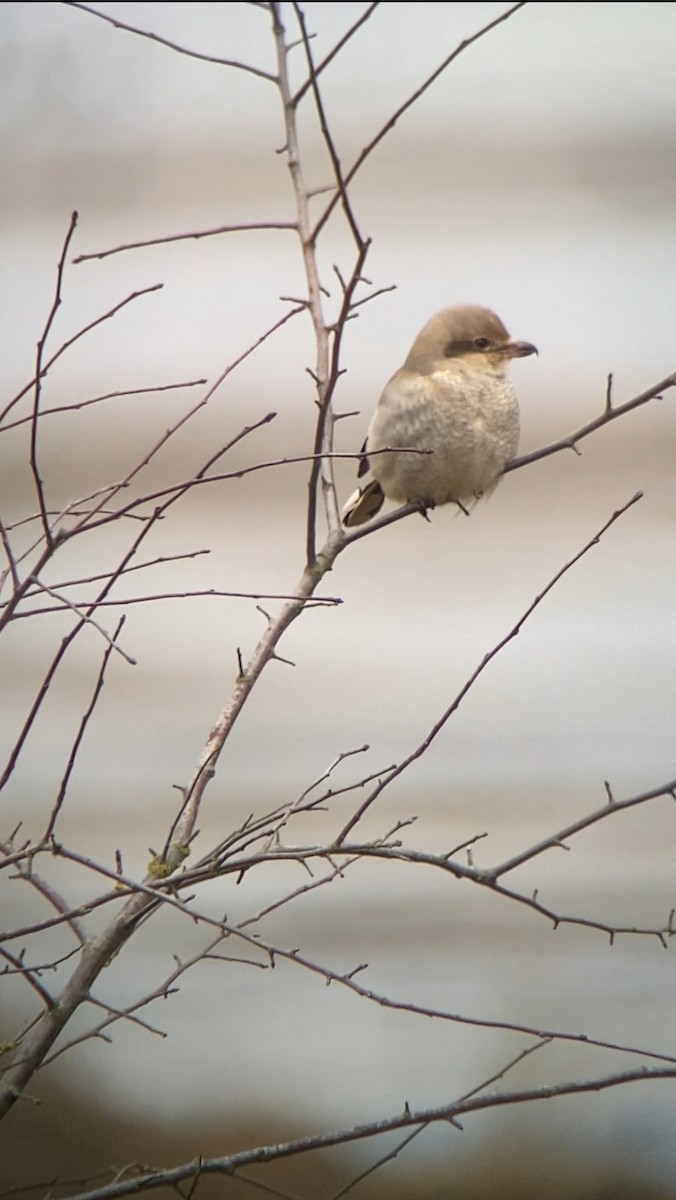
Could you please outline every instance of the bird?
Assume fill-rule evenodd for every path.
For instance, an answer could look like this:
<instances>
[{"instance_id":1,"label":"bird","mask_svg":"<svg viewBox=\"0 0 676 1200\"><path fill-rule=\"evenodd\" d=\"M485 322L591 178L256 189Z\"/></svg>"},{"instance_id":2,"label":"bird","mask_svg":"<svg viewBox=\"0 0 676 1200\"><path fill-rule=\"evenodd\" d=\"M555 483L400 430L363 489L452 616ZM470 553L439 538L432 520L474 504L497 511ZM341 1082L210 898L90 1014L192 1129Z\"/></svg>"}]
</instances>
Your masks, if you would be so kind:
<instances>
[{"instance_id":1,"label":"bird","mask_svg":"<svg viewBox=\"0 0 676 1200\"><path fill-rule=\"evenodd\" d=\"M539 353L531 342L512 340L500 318L490 309L474 305L458 305L444 309L432 317L419 332L402 367L389 379L379 400L360 454L358 478L370 472L371 480L359 486L343 508L343 521L348 528L364 524L378 513L385 500L417 503L424 514L433 507L453 502L465 512L467 504L493 492L507 464L517 454L520 431L519 405L507 372L510 360Z\"/></svg>"}]
</instances>

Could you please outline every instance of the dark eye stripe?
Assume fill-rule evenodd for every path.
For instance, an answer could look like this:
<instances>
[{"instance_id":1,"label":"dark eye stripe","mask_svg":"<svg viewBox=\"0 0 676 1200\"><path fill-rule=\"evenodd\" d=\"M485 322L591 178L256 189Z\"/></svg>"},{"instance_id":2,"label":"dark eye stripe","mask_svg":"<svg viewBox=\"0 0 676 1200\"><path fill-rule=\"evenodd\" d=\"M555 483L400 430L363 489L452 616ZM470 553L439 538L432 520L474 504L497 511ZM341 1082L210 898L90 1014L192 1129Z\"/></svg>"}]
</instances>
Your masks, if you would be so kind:
<instances>
[{"instance_id":1,"label":"dark eye stripe","mask_svg":"<svg viewBox=\"0 0 676 1200\"><path fill-rule=\"evenodd\" d=\"M480 337L472 340L458 341L452 341L446 344L443 353L445 357L454 357L473 352L477 350L483 351L491 348L491 343L488 338Z\"/></svg>"}]
</instances>

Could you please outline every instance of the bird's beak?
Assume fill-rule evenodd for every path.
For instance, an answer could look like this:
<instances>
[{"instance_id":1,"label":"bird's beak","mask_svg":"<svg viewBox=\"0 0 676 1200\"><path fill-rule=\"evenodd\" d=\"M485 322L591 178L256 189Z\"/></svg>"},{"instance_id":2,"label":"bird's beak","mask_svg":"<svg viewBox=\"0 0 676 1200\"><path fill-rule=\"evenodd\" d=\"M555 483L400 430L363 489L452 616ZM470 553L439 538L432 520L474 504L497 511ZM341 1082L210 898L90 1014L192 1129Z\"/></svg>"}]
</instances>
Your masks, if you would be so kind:
<instances>
[{"instance_id":1,"label":"bird's beak","mask_svg":"<svg viewBox=\"0 0 676 1200\"><path fill-rule=\"evenodd\" d=\"M515 341L510 339L504 347L504 351L508 357L513 358L529 356L533 354L538 355L538 350L533 344L523 341Z\"/></svg>"}]
</instances>

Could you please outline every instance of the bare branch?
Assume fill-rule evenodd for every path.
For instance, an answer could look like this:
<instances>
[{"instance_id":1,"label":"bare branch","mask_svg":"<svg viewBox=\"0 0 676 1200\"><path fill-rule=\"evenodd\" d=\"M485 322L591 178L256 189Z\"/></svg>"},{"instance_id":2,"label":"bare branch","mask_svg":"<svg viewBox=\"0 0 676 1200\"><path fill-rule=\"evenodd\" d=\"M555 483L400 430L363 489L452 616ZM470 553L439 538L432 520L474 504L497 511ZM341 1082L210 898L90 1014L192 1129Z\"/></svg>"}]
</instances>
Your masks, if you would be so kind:
<instances>
[{"instance_id":1,"label":"bare branch","mask_svg":"<svg viewBox=\"0 0 676 1200\"><path fill-rule=\"evenodd\" d=\"M172 384L113 391L86 400L65 405L58 405L51 408L41 409L40 419L57 414L75 412L90 406L110 400L139 395L159 393L172 390L181 390L203 385L208 381L200 379ZM31 421L33 417L29 415L7 423L0 427L0 434Z\"/></svg>"},{"instance_id":2,"label":"bare branch","mask_svg":"<svg viewBox=\"0 0 676 1200\"><path fill-rule=\"evenodd\" d=\"M163 555L142 563L129 565L117 576L126 575L165 563L183 561L211 553L210 549L205 548L197 550L181 553L174 555ZM55 590L61 591L67 588L83 586L91 583L109 579L112 572L108 571L102 573L85 576L72 580L63 581L54 585ZM25 598L29 599L40 594L38 589L29 588L25 594Z\"/></svg>"},{"instance_id":3,"label":"bare branch","mask_svg":"<svg viewBox=\"0 0 676 1200\"><path fill-rule=\"evenodd\" d=\"M659 399L664 391L676 386L676 372L675 372L624 404L617 407L610 407L607 402L602 414L567 437L531 453L517 458L507 465L504 474L515 470L565 449L576 450L577 444L587 436L618 418L654 399Z\"/></svg>"},{"instance_id":4,"label":"bare branch","mask_svg":"<svg viewBox=\"0 0 676 1200\"><path fill-rule=\"evenodd\" d=\"M86 514L81 524L70 530L61 532L61 536L70 538L83 530L95 527L91 519L92 515L103 510L119 491L129 486L134 477L150 462L171 437L205 406L228 376L274 333L285 325L287 321L302 311L304 307L297 307L287 312L261 335L224 369L199 402L190 409L171 427L164 434L123 480L98 490L94 495L101 496L99 503ZM181 495L200 478L214 461L250 432L273 418L275 414L269 414L251 427L247 427L211 458L194 480L178 485L176 492ZM109 514L98 523L102 524L121 515L128 515L132 505ZM61 519L80 506L89 497L74 501L61 512ZM144 503L166 493L160 492L145 498ZM40 570L43 564L41 559Z\"/></svg>"},{"instance_id":5,"label":"bare branch","mask_svg":"<svg viewBox=\"0 0 676 1200\"><path fill-rule=\"evenodd\" d=\"M38 978L35 969L31 968L25 967L19 958L3 947L0 953L14 968L15 972L21 975L40 998L46 1009L52 1008L55 1002L50 994ZM0 977L6 973L0 972Z\"/></svg>"},{"instance_id":6,"label":"bare branch","mask_svg":"<svg viewBox=\"0 0 676 1200\"><path fill-rule=\"evenodd\" d=\"M69 782L80 747L103 686L107 666L113 649L117 649L116 641L123 627L126 618L122 616L119 621L116 629L104 653L90 701L83 715L75 738L72 745L65 771L47 827L42 840L47 841L53 837L59 813L64 802ZM125 653L124 657L129 661L128 657Z\"/></svg>"},{"instance_id":7,"label":"bare branch","mask_svg":"<svg viewBox=\"0 0 676 1200\"><path fill-rule=\"evenodd\" d=\"M11 576L12 581L15 592L20 586L20 579L18 573L13 551L9 538L7 528L0 519L0 538L4 550L8 565L6 571L0 573L0 592L4 584L8 571Z\"/></svg>"},{"instance_id":8,"label":"bare branch","mask_svg":"<svg viewBox=\"0 0 676 1200\"><path fill-rule=\"evenodd\" d=\"M79 918L82 914L79 909L72 910L54 886L33 871L33 861L36 855L47 850L47 846L43 844L28 848L24 854L10 854L8 845L0 845L0 852L3 856L0 865L1 869L11 865L17 865L18 878L30 884L48 903L59 915L57 919L49 922L49 928L59 924L66 924L81 948L86 942L86 935ZM21 936L25 936L31 931L27 928L20 931ZM0 940L7 941L14 940L11 934Z\"/></svg>"},{"instance_id":9,"label":"bare branch","mask_svg":"<svg viewBox=\"0 0 676 1200\"><path fill-rule=\"evenodd\" d=\"M18 737L10 754L5 768L0 778L0 791L4 787L11 776L55 675L68 649L86 623L86 619L95 611L98 603L105 598L116 581L119 574L133 557L152 527L159 514L158 509L153 517L149 519L138 534L116 570L110 575L96 599L89 604L83 615L63 639L48 668ZM9 605L0 617L0 629L11 619L12 610ZM48 547L44 552L36 568L37 575L51 554ZM23 585L26 589L32 579L28 578ZM18 592L16 602L22 597Z\"/></svg>"},{"instance_id":10,"label":"bare branch","mask_svg":"<svg viewBox=\"0 0 676 1200\"><path fill-rule=\"evenodd\" d=\"M554 835L519 853L490 871L490 875L496 880L502 875L507 873L551 848L559 848L577 833L606 818L613 813L626 810L654 799L668 796L673 800L676 793L676 779L657 788L631 797L623 801L613 800L611 805L607 804L565 827Z\"/></svg>"},{"instance_id":11,"label":"bare branch","mask_svg":"<svg viewBox=\"0 0 676 1200\"><path fill-rule=\"evenodd\" d=\"M303 97L324 70L337 56L354 36L358 30L373 14L380 4L380 0L376 0L368 5L365 11L353 24L339 40L325 58L318 64L312 67L308 79L298 90L293 98L293 104L297 107Z\"/></svg>"},{"instance_id":12,"label":"bare branch","mask_svg":"<svg viewBox=\"0 0 676 1200\"><path fill-rule=\"evenodd\" d=\"M284 601L294 598L287 594L227 591L211 588L207 589L150 594L134 597L104 600L97 602L97 609L104 607L120 607L166 600L201 598L230 598ZM84 608L88 602L82 600L71 604L66 603L21 611L15 614L15 619L40 616L51 613ZM307 607L336 606L344 603L340 597L314 597L308 601ZM125 656L133 665L134 661ZM51 594L57 593L55 588Z\"/></svg>"},{"instance_id":13,"label":"bare branch","mask_svg":"<svg viewBox=\"0 0 676 1200\"><path fill-rule=\"evenodd\" d=\"M314 63L303 10L297 2L293 0L293 7L300 30L308 66L309 82L312 90L321 132L332 166L337 187L337 191L346 220L358 250L361 251L365 245L365 240L360 233L346 186L338 154L326 115L317 79L317 73ZM334 202L338 198L334 195Z\"/></svg>"},{"instance_id":14,"label":"bare branch","mask_svg":"<svg viewBox=\"0 0 676 1200\"><path fill-rule=\"evenodd\" d=\"M285 154L293 189L298 217L298 229L304 268L308 289L308 307L312 322L316 345L316 359L313 374L317 390L319 414L316 427L314 453L332 449L330 421L328 433L325 437L323 431L330 402L330 371L328 326L324 316L315 242L311 234L311 221L309 207L309 195L301 163L295 110L288 71L287 53L281 3L270 3L270 9L277 59L280 97L283 109L286 139ZM315 567L314 527L316 518L318 467L313 465L308 486L308 524L306 560L308 570ZM327 486L325 493L330 531L335 534L341 527L340 517L331 464L327 463L323 468Z\"/></svg>"},{"instance_id":15,"label":"bare branch","mask_svg":"<svg viewBox=\"0 0 676 1200\"><path fill-rule=\"evenodd\" d=\"M362 1181L373 1174L388 1162L392 1161L418 1136L428 1128L427 1124L421 1125L399 1142L395 1148L382 1157L370 1167L352 1179L349 1183L333 1196L330 1200L340 1200ZM461 1098L463 1100L477 1094L506 1076L511 1070L526 1058L550 1043L550 1039L546 1038L531 1045L514 1057L508 1063ZM452 1124L458 1124L455 1120Z\"/></svg>"},{"instance_id":16,"label":"bare branch","mask_svg":"<svg viewBox=\"0 0 676 1200\"><path fill-rule=\"evenodd\" d=\"M370 243L360 232L346 187L339 158L324 109L303 12L299 4L294 3L293 7L300 30L308 67L309 77L321 132L332 166L337 188L335 199L339 198L344 216L356 246L357 256L349 283L345 284L337 271L343 290L343 300L338 318L332 327L333 338L331 350L329 375L325 387L319 387L319 409L315 438L315 453L322 455L311 471L308 487L308 517L306 543L307 564L314 562L316 551L316 530L317 488L321 478L326 519L329 530L333 531L341 529L341 519L336 490L331 455L333 448L335 420L332 403L333 394L341 373L339 364L342 337L346 323L353 311L353 298L355 290L362 281L362 273ZM372 6L364 19L374 10ZM352 36L350 31L345 40Z\"/></svg>"},{"instance_id":17,"label":"bare branch","mask_svg":"<svg viewBox=\"0 0 676 1200\"><path fill-rule=\"evenodd\" d=\"M360 458L360 453L334 453L307 454L268 460L230 471L209 474L205 473L239 441L276 418L277 412L270 412L253 424L244 428L229 442L213 454L200 470L188 479L142 495L117 509L104 511L99 505L91 512L102 512L98 520L89 520L89 514L85 514L86 519L80 526L62 531L61 538L65 541L82 532L87 532L125 517L133 516L135 509L147 506L164 497L178 498L193 488L241 478L253 473L274 468L315 462L323 459L332 460L340 459L355 460ZM127 485L121 483L114 485L116 491ZM62 516L68 513L68 509L63 511Z\"/></svg>"},{"instance_id":18,"label":"bare branch","mask_svg":"<svg viewBox=\"0 0 676 1200\"><path fill-rule=\"evenodd\" d=\"M189 240L194 240L236 232L242 232L274 230L289 230L297 232L297 225L292 222L259 222L251 223L223 225L212 229L195 231L179 234L168 235L126 243L103 251L81 254L72 260L75 265L92 260L101 260L116 254L157 245L173 243Z\"/></svg>"},{"instance_id":19,"label":"bare branch","mask_svg":"<svg viewBox=\"0 0 676 1200\"><path fill-rule=\"evenodd\" d=\"M407 110L414 105L455 59L473 44L501 24L508 20L519 10L525 6L526 0L520 0L505 12L491 21L475 33L461 42L443 61L422 84L394 113L360 153L353 164L344 176L344 185L349 184L375 148L392 129ZM337 203L339 197L334 195L313 230L313 237L316 238L326 223Z\"/></svg>"},{"instance_id":20,"label":"bare branch","mask_svg":"<svg viewBox=\"0 0 676 1200\"><path fill-rule=\"evenodd\" d=\"M444 727L485 669L507 644L517 636L526 621L568 571L597 544L610 527L643 497L640 491L611 515L601 528L572 559L563 566L535 598L512 628L485 656L465 684L422 742L395 768L384 777L346 824L336 840L336 846L340 845L386 787L424 753Z\"/></svg>"},{"instance_id":21,"label":"bare branch","mask_svg":"<svg viewBox=\"0 0 676 1200\"><path fill-rule=\"evenodd\" d=\"M42 361L40 365L42 379L58 359L65 352L81 338L99 325L113 317L129 304L143 296L157 291L163 288L164 284L158 283L131 293L107 312L89 323L70 338L65 341L60 347L46 362ZM5 417L18 402L30 391L37 387L38 381L37 375L16 395L0 413L0 422L4 421ZM40 417L45 414L40 413Z\"/></svg>"},{"instance_id":22,"label":"bare branch","mask_svg":"<svg viewBox=\"0 0 676 1200\"><path fill-rule=\"evenodd\" d=\"M333 471L333 459L337 457L333 450L334 434L336 419L332 404L333 394L340 375L339 362L343 331L350 312L353 293L359 281L368 250L368 242L360 247L350 282L345 288L339 317L334 327L327 384L319 403L314 445L315 461L308 482L308 515L306 541L306 560L309 566L316 560L317 489L321 478L328 529L333 532L343 529Z\"/></svg>"},{"instance_id":23,"label":"bare branch","mask_svg":"<svg viewBox=\"0 0 676 1200\"><path fill-rule=\"evenodd\" d=\"M231 60L194 51L152 32L143 30L125 23L76 0L61 0L65 5L79 9L111 24L114 28L129 32L173 50L180 54L202 61L241 70L272 83L277 83L276 77L263 70L236 60Z\"/></svg>"},{"instance_id":24,"label":"bare branch","mask_svg":"<svg viewBox=\"0 0 676 1200\"><path fill-rule=\"evenodd\" d=\"M182 961L176 960L176 967L163 981L159 986L139 1000L123 1009L118 1009L89 997L89 1002L105 1009L108 1015L105 1020L82 1035L62 1045L46 1059L44 1065L47 1065L77 1044L99 1035L105 1029L123 1019L136 1024L154 1034L164 1038L166 1034L135 1015L141 1009L160 999L165 1000L180 990L175 985L182 975L196 965L209 961L227 962L250 966L265 970L268 966L265 962L233 956L219 956L214 954L215 948L223 942L228 935L219 930L218 935L204 948L187 960Z\"/></svg>"},{"instance_id":25,"label":"bare branch","mask_svg":"<svg viewBox=\"0 0 676 1200\"><path fill-rule=\"evenodd\" d=\"M116 636L109 635L105 629L87 613L82 611L76 604L42 582L35 574L32 579L39 592L43 592L59 602L57 611L68 610L72 612L82 621L96 629L108 644L109 649L114 649L131 665L137 665L137 661L116 644Z\"/></svg>"},{"instance_id":26,"label":"bare branch","mask_svg":"<svg viewBox=\"0 0 676 1200\"><path fill-rule=\"evenodd\" d=\"M412 1111L408 1109L388 1118L325 1134L320 1134L223 1156L200 1160L201 1173L230 1175L241 1168L256 1163L267 1163L313 1151L370 1139L391 1131L439 1122L455 1122L464 1115L493 1108L524 1104L569 1095L596 1093L632 1083L676 1079L676 1067L631 1069L602 1077L570 1081L511 1092L493 1093L445 1104L439 1107ZM106 1185L72 1197L71 1200L115 1200L119 1197L176 1184L194 1175L195 1163L164 1170L156 1170L123 1182Z\"/></svg>"},{"instance_id":27,"label":"bare branch","mask_svg":"<svg viewBox=\"0 0 676 1200\"><path fill-rule=\"evenodd\" d=\"M41 380L44 373L43 366L44 351L57 311L61 304L61 291L66 258L69 246L76 229L78 218L77 212L73 212L68 230L63 244L61 256L57 268L57 274L54 298L42 334L37 343L36 358L36 369L32 410L30 444L30 466L38 501L42 526L45 540L48 547L53 546L53 537L47 513L43 483L39 469L37 447L41 392Z\"/></svg>"}]
</instances>

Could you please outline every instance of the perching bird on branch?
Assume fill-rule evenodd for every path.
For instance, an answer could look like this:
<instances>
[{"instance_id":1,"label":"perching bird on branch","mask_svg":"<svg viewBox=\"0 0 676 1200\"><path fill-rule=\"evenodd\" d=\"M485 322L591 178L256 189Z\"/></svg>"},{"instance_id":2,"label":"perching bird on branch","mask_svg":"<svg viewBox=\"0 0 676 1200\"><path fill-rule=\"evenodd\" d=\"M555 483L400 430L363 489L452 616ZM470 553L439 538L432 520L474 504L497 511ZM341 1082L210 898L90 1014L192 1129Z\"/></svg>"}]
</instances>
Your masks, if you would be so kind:
<instances>
[{"instance_id":1,"label":"perching bird on branch","mask_svg":"<svg viewBox=\"0 0 676 1200\"><path fill-rule=\"evenodd\" d=\"M371 480L357 490L346 503L342 514L347 527L360 525L377 514L386 498L401 502L418 502L423 509L453 501L461 506L493 491L507 463L516 455L519 439L519 409L515 393L506 373L511 359L538 353L530 342L512 340L495 312L476 306L457 306L443 310L430 319L417 336L403 366L391 378L381 395L363 447L358 476L370 472ZM397 448L421 451L428 453L397 452Z\"/></svg>"}]
</instances>

